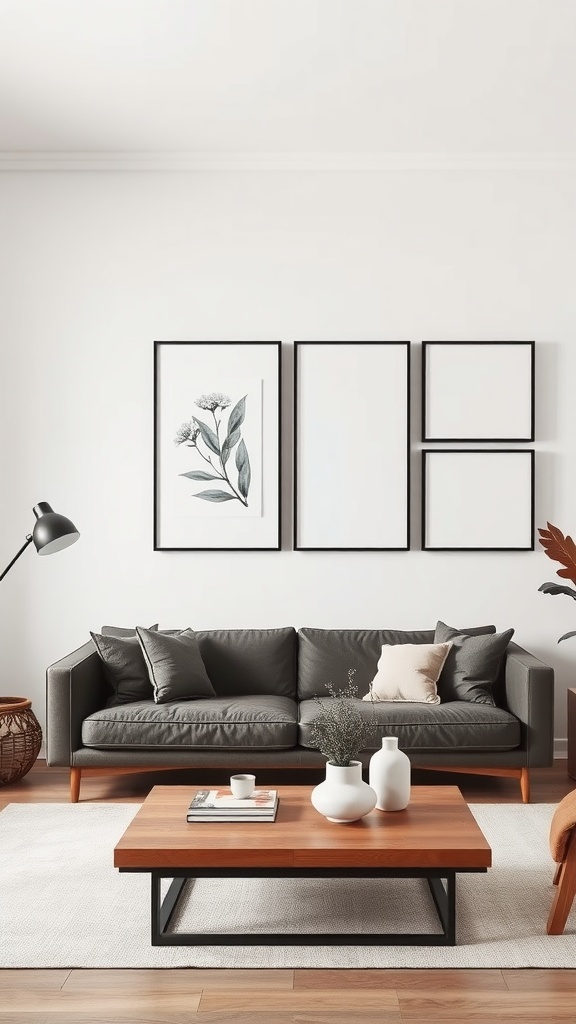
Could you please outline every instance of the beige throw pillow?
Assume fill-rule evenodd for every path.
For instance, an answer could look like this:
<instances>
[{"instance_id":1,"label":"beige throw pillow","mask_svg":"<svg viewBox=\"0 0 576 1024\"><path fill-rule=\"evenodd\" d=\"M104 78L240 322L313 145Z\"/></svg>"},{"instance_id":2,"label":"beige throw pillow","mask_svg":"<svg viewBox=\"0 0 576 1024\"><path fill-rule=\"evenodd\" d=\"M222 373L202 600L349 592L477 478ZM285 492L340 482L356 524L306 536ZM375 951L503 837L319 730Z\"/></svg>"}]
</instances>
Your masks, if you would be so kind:
<instances>
[{"instance_id":1,"label":"beige throw pillow","mask_svg":"<svg viewBox=\"0 0 576 1024\"><path fill-rule=\"evenodd\" d=\"M440 703L436 684L452 645L451 641L437 644L411 644L383 645L376 675L371 685L371 691L363 697L364 701L382 702L386 701L399 702L403 701L436 704Z\"/></svg>"}]
</instances>

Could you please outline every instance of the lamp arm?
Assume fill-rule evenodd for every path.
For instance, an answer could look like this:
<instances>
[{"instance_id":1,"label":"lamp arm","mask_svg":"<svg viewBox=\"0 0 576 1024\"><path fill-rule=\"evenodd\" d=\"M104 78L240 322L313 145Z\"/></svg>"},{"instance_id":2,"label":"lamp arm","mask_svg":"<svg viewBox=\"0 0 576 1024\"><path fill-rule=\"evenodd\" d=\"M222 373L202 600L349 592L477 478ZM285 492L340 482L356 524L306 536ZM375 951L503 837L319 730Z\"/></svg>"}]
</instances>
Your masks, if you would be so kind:
<instances>
[{"instance_id":1,"label":"lamp arm","mask_svg":"<svg viewBox=\"0 0 576 1024\"><path fill-rule=\"evenodd\" d=\"M0 575L0 581L5 577L8 572L23 553L31 542L33 538L31 534L28 534L25 542L11 561Z\"/></svg>"}]
</instances>

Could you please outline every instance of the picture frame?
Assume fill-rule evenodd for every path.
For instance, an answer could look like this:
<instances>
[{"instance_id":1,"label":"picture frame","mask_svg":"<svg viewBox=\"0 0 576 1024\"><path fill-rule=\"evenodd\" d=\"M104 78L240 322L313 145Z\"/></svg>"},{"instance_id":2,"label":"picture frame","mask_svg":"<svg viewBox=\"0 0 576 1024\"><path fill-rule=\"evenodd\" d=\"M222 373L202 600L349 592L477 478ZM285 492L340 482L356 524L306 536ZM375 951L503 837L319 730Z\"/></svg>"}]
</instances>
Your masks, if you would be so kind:
<instances>
[{"instance_id":1,"label":"picture frame","mask_svg":"<svg viewBox=\"0 0 576 1024\"><path fill-rule=\"evenodd\" d=\"M533 449L423 449L422 454L422 551L534 551L534 499L535 453Z\"/></svg>"},{"instance_id":2,"label":"picture frame","mask_svg":"<svg viewBox=\"0 0 576 1024\"><path fill-rule=\"evenodd\" d=\"M154 346L154 495L153 550L228 550L233 551L280 550L281 541L281 458L280 435L281 399L281 343L276 341L155 341Z\"/></svg>"},{"instance_id":3,"label":"picture frame","mask_svg":"<svg viewBox=\"0 0 576 1024\"><path fill-rule=\"evenodd\" d=\"M410 541L410 343L406 341L335 341L297 341L294 348L294 548L299 551L376 551L409 550Z\"/></svg>"},{"instance_id":4,"label":"picture frame","mask_svg":"<svg viewBox=\"0 0 576 1024\"><path fill-rule=\"evenodd\" d=\"M535 438L535 341L424 341L422 347L422 442L532 442Z\"/></svg>"}]
</instances>

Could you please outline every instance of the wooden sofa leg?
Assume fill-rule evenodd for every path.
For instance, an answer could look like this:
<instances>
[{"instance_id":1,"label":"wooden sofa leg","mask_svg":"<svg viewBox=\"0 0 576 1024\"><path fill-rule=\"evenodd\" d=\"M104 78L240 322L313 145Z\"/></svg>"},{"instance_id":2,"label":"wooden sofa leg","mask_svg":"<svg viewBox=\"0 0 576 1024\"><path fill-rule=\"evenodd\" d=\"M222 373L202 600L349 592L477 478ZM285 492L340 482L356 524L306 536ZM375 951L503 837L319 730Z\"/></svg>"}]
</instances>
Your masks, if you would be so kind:
<instances>
[{"instance_id":1,"label":"wooden sofa leg","mask_svg":"<svg viewBox=\"0 0 576 1024\"><path fill-rule=\"evenodd\" d=\"M561 868L555 893L547 924L547 934L557 935L562 934L576 893L576 831L573 831L567 847L565 858L560 867Z\"/></svg>"},{"instance_id":2,"label":"wooden sofa leg","mask_svg":"<svg viewBox=\"0 0 576 1024\"><path fill-rule=\"evenodd\" d=\"M553 879L553 885L556 886L559 884L561 874L563 865L563 861L562 863L557 864L555 872Z\"/></svg>"},{"instance_id":3,"label":"wooden sofa leg","mask_svg":"<svg viewBox=\"0 0 576 1024\"><path fill-rule=\"evenodd\" d=\"M79 802L81 778L82 769L77 767L70 767L70 796L71 802Z\"/></svg>"},{"instance_id":4,"label":"wooden sofa leg","mask_svg":"<svg viewBox=\"0 0 576 1024\"><path fill-rule=\"evenodd\" d=\"M526 767L522 767L521 772L520 783L522 799L523 803L530 803L530 780L529 769Z\"/></svg>"}]
</instances>

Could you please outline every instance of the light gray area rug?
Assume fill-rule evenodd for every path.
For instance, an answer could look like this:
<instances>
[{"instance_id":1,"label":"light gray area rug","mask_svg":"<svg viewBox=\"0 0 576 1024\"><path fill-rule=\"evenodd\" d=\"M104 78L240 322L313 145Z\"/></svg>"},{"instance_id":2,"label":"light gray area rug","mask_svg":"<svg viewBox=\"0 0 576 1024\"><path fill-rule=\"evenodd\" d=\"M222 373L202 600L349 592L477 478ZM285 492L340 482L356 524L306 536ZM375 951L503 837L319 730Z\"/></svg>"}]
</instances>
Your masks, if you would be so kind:
<instances>
[{"instance_id":1,"label":"light gray area rug","mask_svg":"<svg viewBox=\"0 0 576 1024\"><path fill-rule=\"evenodd\" d=\"M402 927L407 932L439 930L426 883L421 880L233 880L202 880L188 887L186 904L174 928L248 932L284 930L303 932L303 945L298 947L150 947L150 876L120 873L112 866L113 848L138 808L133 804L12 804L0 813L0 968L166 968L173 967L302 968L453 967L500 968L576 966L576 912L571 915L564 936L546 937L545 926L553 893L553 865L548 850L548 832L554 805L475 805L471 808L493 849L493 868L486 874L458 876L458 947L316 947L305 944L305 931L393 931Z\"/></svg>"}]
</instances>

